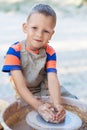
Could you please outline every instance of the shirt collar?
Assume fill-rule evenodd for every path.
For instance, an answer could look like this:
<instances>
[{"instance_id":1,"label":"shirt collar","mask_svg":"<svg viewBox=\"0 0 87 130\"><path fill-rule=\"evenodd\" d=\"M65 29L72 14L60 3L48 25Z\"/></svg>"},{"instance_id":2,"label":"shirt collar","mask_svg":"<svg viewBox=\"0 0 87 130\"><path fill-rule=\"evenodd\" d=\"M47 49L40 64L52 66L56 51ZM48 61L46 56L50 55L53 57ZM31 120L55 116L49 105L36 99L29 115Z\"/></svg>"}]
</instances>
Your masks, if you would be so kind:
<instances>
[{"instance_id":1,"label":"shirt collar","mask_svg":"<svg viewBox=\"0 0 87 130\"><path fill-rule=\"evenodd\" d=\"M26 45L26 50L31 52L35 54L39 54L39 50L38 49L36 50L32 50L28 47Z\"/></svg>"}]
</instances>

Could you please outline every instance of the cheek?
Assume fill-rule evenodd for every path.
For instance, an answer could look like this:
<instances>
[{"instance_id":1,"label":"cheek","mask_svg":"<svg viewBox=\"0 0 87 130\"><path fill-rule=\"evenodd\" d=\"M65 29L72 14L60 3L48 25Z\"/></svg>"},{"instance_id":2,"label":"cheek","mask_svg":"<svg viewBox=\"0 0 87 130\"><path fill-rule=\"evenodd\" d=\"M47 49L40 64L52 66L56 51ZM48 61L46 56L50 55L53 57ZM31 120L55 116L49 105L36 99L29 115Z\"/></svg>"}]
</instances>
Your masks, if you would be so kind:
<instances>
[{"instance_id":1,"label":"cheek","mask_svg":"<svg viewBox=\"0 0 87 130\"><path fill-rule=\"evenodd\" d=\"M51 38L51 36L46 36L46 40L49 41Z\"/></svg>"},{"instance_id":2,"label":"cheek","mask_svg":"<svg viewBox=\"0 0 87 130\"><path fill-rule=\"evenodd\" d=\"M52 34L50 34L49 39L49 41L52 37Z\"/></svg>"},{"instance_id":3,"label":"cheek","mask_svg":"<svg viewBox=\"0 0 87 130\"><path fill-rule=\"evenodd\" d=\"M35 33L30 29L28 30L28 34L31 36L35 35Z\"/></svg>"},{"instance_id":4,"label":"cheek","mask_svg":"<svg viewBox=\"0 0 87 130\"><path fill-rule=\"evenodd\" d=\"M31 37L33 36L32 32L29 30L28 29L27 34L30 38Z\"/></svg>"}]
</instances>

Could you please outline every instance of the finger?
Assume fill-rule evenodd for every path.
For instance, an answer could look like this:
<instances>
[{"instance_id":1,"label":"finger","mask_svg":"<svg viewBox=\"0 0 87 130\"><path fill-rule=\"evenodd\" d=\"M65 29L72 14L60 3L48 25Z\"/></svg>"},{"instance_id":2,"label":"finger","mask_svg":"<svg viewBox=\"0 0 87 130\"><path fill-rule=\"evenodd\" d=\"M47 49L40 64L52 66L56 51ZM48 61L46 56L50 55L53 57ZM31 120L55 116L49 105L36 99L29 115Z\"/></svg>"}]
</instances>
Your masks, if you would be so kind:
<instances>
[{"instance_id":1,"label":"finger","mask_svg":"<svg viewBox=\"0 0 87 130\"><path fill-rule=\"evenodd\" d=\"M46 103L42 105L41 105L38 110L39 114L46 120L52 120L53 121L54 120L54 116L55 116L51 108L52 108L52 105L48 104L50 103Z\"/></svg>"},{"instance_id":2,"label":"finger","mask_svg":"<svg viewBox=\"0 0 87 130\"><path fill-rule=\"evenodd\" d=\"M46 117L47 119L47 116L49 120L54 120L54 114L50 109L46 108L45 110L41 111L40 110L40 115L44 117L45 118Z\"/></svg>"},{"instance_id":3,"label":"finger","mask_svg":"<svg viewBox=\"0 0 87 130\"><path fill-rule=\"evenodd\" d=\"M63 113L59 113L55 115L55 120L57 120L61 119L64 115L66 115L65 111L61 112Z\"/></svg>"},{"instance_id":4,"label":"finger","mask_svg":"<svg viewBox=\"0 0 87 130\"><path fill-rule=\"evenodd\" d=\"M66 111L64 110L62 111L60 111L56 113L56 116L59 116L66 113Z\"/></svg>"},{"instance_id":5,"label":"finger","mask_svg":"<svg viewBox=\"0 0 87 130\"><path fill-rule=\"evenodd\" d=\"M65 113L65 109L61 106L59 106L55 111L55 107L53 113L55 114L54 117L54 119L55 121L61 118L62 118L62 117ZM58 109L58 110L57 111L57 109Z\"/></svg>"},{"instance_id":6,"label":"finger","mask_svg":"<svg viewBox=\"0 0 87 130\"><path fill-rule=\"evenodd\" d=\"M40 116L42 116L44 120L48 122L51 118L51 114L50 116L48 113L44 113Z\"/></svg>"},{"instance_id":7,"label":"finger","mask_svg":"<svg viewBox=\"0 0 87 130\"><path fill-rule=\"evenodd\" d=\"M59 114L64 113L65 109L62 107L58 107L55 112L57 113L55 114L61 115Z\"/></svg>"},{"instance_id":8,"label":"finger","mask_svg":"<svg viewBox=\"0 0 87 130\"><path fill-rule=\"evenodd\" d=\"M54 123L59 123L64 121L65 120L65 116L67 115L63 115L62 117L56 120L56 119L52 122Z\"/></svg>"},{"instance_id":9,"label":"finger","mask_svg":"<svg viewBox=\"0 0 87 130\"><path fill-rule=\"evenodd\" d=\"M54 120L54 117L47 111L43 111L45 112L41 113L41 115L46 121L50 121L49 122Z\"/></svg>"},{"instance_id":10,"label":"finger","mask_svg":"<svg viewBox=\"0 0 87 130\"><path fill-rule=\"evenodd\" d=\"M64 121L66 116L67 115L63 115L60 119L57 120L59 123Z\"/></svg>"},{"instance_id":11,"label":"finger","mask_svg":"<svg viewBox=\"0 0 87 130\"><path fill-rule=\"evenodd\" d=\"M54 109L51 104L46 103L45 106L45 111L49 113L50 115L54 117L54 110L53 112Z\"/></svg>"},{"instance_id":12,"label":"finger","mask_svg":"<svg viewBox=\"0 0 87 130\"><path fill-rule=\"evenodd\" d=\"M51 114L50 115L50 120L54 121L53 120L55 119L55 115L53 111L49 109L47 109L47 113Z\"/></svg>"},{"instance_id":13,"label":"finger","mask_svg":"<svg viewBox=\"0 0 87 130\"><path fill-rule=\"evenodd\" d=\"M62 120L61 119L66 117L66 114L64 113L59 116L56 116L56 120L55 118L56 121Z\"/></svg>"},{"instance_id":14,"label":"finger","mask_svg":"<svg viewBox=\"0 0 87 130\"><path fill-rule=\"evenodd\" d=\"M66 110L64 108L60 108L58 109L56 114L59 115L63 113L66 113Z\"/></svg>"},{"instance_id":15,"label":"finger","mask_svg":"<svg viewBox=\"0 0 87 130\"><path fill-rule=\"evenodd\" d=\"M52 120L49 122L56 123L60 123L64 121L65 120L65 116L64 116L60 119L52 121L54 120Z\"/></svg>"}]
</instances>

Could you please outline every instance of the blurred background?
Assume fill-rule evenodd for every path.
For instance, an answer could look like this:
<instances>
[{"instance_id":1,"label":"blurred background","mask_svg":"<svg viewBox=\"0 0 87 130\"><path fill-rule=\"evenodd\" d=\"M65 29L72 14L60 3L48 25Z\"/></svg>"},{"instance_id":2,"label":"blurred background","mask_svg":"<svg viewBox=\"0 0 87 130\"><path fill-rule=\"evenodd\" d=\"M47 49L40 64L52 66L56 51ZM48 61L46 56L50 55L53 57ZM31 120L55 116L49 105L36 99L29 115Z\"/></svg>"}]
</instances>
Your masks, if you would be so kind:
<instances>
[{"instance_id":1,"label":"blurred background","mask_svg":"<svg viewBox=\"0 0 87 130\"><path fill-rule=\"evenodd\" d=\"M27 16L29 13L29 11L33 5L39 3L43 3L48 4L54 8L57 14L57 24L55 29L55 33L52 39L49 44L54 47L57 53L57 63L58 75L60 82L61 86L62 85L71 92L78 97L81 101L85 102L87 99L87 0L31 0L33 1L27 0L0 0L0 98L2 98L6 96L14 95L14 91L9 81L8 74L2 72L3 60L7 50L10 45L17 41L24 40L25 36L22 30L22 23L26 21Z\"/></svg>"}]
</instances>

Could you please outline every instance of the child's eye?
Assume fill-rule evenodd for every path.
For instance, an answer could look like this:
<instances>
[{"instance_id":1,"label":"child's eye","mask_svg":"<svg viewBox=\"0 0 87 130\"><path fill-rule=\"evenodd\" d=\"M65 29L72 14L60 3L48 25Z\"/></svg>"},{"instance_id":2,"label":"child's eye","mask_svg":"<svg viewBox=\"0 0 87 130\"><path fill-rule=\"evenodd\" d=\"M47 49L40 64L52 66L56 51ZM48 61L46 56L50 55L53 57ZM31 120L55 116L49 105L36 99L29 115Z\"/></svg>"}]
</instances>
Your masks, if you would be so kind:
<instances>
[{"instance_id":1,"label":"child's eye","mask_svg":"<svg viewBox=\"0 0 87 130\"><path fill-rule=\"evenodd\" d=\"M49 31L45 30L44 31L45 33L49 33Z\"/></svg>"},{"instance_id":2,"label":"child's eye","mask_svg":"<svg viewBox=\"0 0 87 130\"><path fill-rule=\"evenodd\" d=\"M31 27L36 30L38 28L36 27Z\"/></svg>"}]
</instances>

